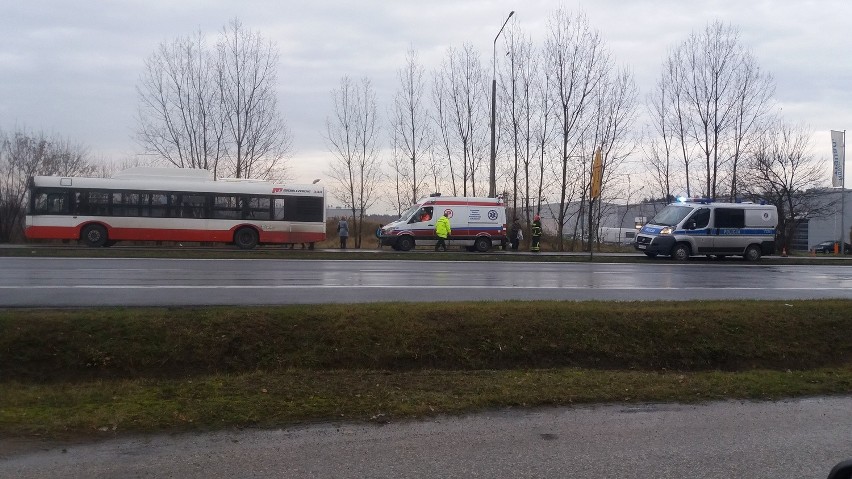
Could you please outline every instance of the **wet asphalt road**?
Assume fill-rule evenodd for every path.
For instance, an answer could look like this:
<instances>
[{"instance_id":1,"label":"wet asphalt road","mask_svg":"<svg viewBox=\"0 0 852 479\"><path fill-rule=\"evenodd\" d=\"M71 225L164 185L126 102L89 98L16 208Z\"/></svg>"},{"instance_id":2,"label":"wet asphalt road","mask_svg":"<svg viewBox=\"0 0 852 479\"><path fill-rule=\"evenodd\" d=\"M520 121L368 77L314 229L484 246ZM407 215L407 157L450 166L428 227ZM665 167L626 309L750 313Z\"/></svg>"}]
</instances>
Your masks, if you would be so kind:
<instances>
[{"instance_id":1,"label":"wet asphalt road","mask_svg":"<svg viewBox=\"0 0 852 479\"><path fill-rule=\"evenodd\" d=\"M852 265L760 265L740 261L675 263L668 261L651 261L639 263L572 263L485 261L289 260L203 259L33 258L2 257L0 261L0 306L23 307L108 306L246 305L345 303L387 301L550 300L627 300L796 299L835 298L852 299Z\"/></svg>"}]
</instances>

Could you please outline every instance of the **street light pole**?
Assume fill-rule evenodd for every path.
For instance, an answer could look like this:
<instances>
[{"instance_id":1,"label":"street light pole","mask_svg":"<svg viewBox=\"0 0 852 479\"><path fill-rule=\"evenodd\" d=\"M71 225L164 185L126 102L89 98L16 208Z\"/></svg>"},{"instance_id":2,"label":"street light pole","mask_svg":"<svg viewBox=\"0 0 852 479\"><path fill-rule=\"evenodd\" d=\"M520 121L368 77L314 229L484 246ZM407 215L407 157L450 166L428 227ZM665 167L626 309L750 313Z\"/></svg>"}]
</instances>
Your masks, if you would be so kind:
<instances>
[{"instance_id":1,"label":"street light pole","mask_svg":"<svg viewBox=\"0 0 852 479\"><path fill-rule=\"evenodd\" d=\"M496 147L495 143L496 133L496 42L509 20L515 12L511 11L495 38L493 44L493 66L491 104L491 143L490 166L489 193L489 197L496 198L496 175L495 171L496 157Z\"/></svg>"}]
</instances>

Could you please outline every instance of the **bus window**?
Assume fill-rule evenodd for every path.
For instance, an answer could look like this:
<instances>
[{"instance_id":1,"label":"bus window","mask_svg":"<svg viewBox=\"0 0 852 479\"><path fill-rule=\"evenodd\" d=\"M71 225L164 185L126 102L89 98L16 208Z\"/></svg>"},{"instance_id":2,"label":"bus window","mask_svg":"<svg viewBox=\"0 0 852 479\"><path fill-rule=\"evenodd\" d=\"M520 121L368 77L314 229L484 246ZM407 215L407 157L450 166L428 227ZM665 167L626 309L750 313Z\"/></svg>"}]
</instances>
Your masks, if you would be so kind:
<instances>
[{"instance_id":1,"label":"bus window","mask_svg":"<svg viewBox=\"0 0 852 479\"><path fill-rule=\"evenodd\" d=\"M212 217L216 219L236 219L240 218L240 210L238 206L238 201L239 197L234 195L222 196L218 195L214 197L212 211Z\"/></svg>"},{"instance_id":2,"label":"bus window","mask_svg":"<svg viewBox=\"0 0 852 479\"><path fill-rule=\"evenodd\" d=\"M139 193L123 192L112 193L112 203L113 207L112 212L112 216L123 216L134 217L140 215L139 207L140 197Z\"/></svg>"},{"instance_id":3,"label":"bus window","mask_svg":"<svg viewBox=\"0 0 852 479\"><path fill-rule=\"evenodd\" d=\"M64 214L68 213L66 198L66 194L63 192L39 192L35 194L34 199L33 214L49 214L51 215Z\"/></svg>"},{"instance_id":4,"label":"bus window","mask_svg":"<svg viewBox=\"0 0 852 479\"><path fill-rule=\"evenodd\" d=\"M274 199L273 204L273 220L285 220L286 213L285 206L285 199L280 197Z\"/></svg>"},{"instance_id":5,"label":"bus window","mask_svg":"<svg viewBox=\"0 0 852 479\"><path fill-rule=\"evenodd\" d=\"M203 195L194 195L185 194L181 195L172 195L172 217L191 218L202 218L206 217L205 209L207 196Z\"/></svg>"},{"instance_id":6,"label":"bus window","mask_svg":"<svg viewBox=\"0 0 852 479\"><path fill-rule=\"evenodd\" d=\"M77 200L75 213L78 215L91 216L105 216L109 215L110 194L102 191L84 191L75 193Z\"/></svg>"},{"instance_id":7,"label":"bus window","mask_svg":"<svg viewBox=\"0 0 852 479\"><path fill-rule=\"evenodd\" d=\"M242 197L242 219L249 219L266 220L270 219L270 199L267 197Z\"/></svg>"},{"instance_id":8,"label":"bus window","mask_svg":"<svg viewBox=\"0 0 852 479\"><path fill-rule=\"evenodd\" d=\"M152 217L168 217L168 195L161 193L153 193L151 194L145 193L140 195L141 196L142 210L141 216Z\"/></svg>"}]
</instances>

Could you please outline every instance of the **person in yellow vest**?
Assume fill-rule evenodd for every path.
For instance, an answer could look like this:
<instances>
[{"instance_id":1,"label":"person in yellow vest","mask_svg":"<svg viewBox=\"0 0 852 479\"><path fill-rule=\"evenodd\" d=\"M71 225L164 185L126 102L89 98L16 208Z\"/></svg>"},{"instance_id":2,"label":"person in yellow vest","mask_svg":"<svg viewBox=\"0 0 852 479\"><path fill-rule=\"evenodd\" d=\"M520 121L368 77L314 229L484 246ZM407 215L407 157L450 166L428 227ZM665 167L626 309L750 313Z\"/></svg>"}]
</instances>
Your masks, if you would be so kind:
<instances>
[{"instance_id":1,"label":"person in yellow vest","mask_svg":"<svg viewBox=\"0 0 852 479\"><path fill-rule=\"evenodd\" d=\"M540 252L540 242L542 234L542 230L541 223L539 215L535 215L531 230L531 252Z\"/></svg>"},{"instance_id":2,"label":"person in yellow vest","mask_svg":"<svg viewBox=\"0 0 852 479\"><path fill-rule=\"evenodd\" d=\"M449 220L445 211L443 215L436 223L435 228L435 232L438 239L435 247L435 251L443 250L444 252L447 249L445 241L451 233L451 228Z\"/></svg>"}]
</instances>

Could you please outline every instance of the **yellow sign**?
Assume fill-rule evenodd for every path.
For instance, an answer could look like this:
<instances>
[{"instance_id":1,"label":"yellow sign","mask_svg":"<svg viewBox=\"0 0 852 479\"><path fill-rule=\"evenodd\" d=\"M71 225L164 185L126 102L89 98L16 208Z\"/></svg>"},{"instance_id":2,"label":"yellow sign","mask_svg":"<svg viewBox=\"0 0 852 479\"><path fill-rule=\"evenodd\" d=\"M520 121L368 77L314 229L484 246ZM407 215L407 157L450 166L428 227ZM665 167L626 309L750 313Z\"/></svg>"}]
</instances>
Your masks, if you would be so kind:
<instances>
[{"instance_id":1,"label":"yellow sign","mask_svg":"<svg viewBox=\"0 0 852 479\"><path fill-rule=\"evenodd\" d=\"M591 187L591 198L596 199L600 197L602 178L602 168L603 170L601 151L599 147L596 151L592 168Z\"/></svg>"}]
</instances>

